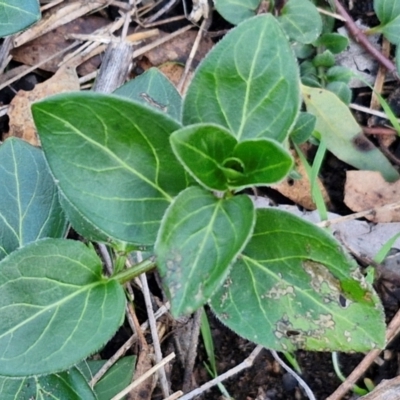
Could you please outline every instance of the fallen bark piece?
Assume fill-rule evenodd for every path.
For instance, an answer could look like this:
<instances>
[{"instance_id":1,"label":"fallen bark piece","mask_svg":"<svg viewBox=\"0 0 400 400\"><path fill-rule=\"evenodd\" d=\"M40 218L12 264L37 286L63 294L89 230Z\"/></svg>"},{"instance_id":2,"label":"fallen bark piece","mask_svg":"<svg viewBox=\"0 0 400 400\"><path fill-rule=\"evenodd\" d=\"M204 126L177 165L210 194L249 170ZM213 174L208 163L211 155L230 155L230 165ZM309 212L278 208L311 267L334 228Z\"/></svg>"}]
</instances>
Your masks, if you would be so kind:
<instances>
[{"instance_id":1,"label":"fallen bark piece","mask_svg":"<svg viewBox=\"0 0 400 400\"><path fill-rule=\"evenodd\" d=\"M351 210L358 212L374 208L378 208L388 204L394 203L398 201L400 196L400 180L392 183L386 182L380 173L372 171L348 171L346 175L345 193L344 202ZM400 209L392 210L386 209L377 210L376 213L365 217L374 222L400 222Z\"/></svg>"},{"instance_id":2,"label":"fallen bark piece","mask_svg":"<svg viewBox=\"0 0 400 400\"><path fill-rule=\"evenodd\" d=\"M5 135L6 137L13 136L21 138L33 145L38 146L40 145L33 119L31 111L31 104L34 102L54 94L72 91L79 91L80 87L78 77L74 68L65 66L61 68L53 77L42 83L36 85L32 91L26 91L20 90L10 104L8 113L10 120L9 124L10 128L9 132Z\"/></svg>"}]
</instances>

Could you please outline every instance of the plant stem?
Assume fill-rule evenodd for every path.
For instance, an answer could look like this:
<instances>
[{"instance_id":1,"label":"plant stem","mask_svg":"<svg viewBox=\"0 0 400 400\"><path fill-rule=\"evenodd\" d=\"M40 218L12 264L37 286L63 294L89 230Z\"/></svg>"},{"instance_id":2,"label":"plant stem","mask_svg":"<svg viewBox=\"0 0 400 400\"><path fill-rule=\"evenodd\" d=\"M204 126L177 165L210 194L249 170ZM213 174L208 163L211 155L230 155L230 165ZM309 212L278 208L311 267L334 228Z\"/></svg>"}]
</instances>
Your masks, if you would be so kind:
<instances>
[{"instance_id":1,"label":"plant stem","mask_svg":"<svg viewBox=\"0 0 400 400\"><path fill-rule=\"evenodd\" d=\"M121 284L123 284L137 277L141 274L149 271L156 267L156 263L154 257L151 257L137 264L131 268L126 269L115 274L112 278L116 280Z\"/></svg>"},{"instance_id":2,"label":"plant stem","mask_svg":"<svg viewBox=\"0 0 400 400\"><path fill-rule=\"evenodd\" d=\"M339 0L334 0L336 10L339 14L345 18L345 25L348 31L357 43L361 45L384 67L399 81L399 75L398 77L396 66L386 57L370 43L365 34L361 31L347 11L343 6Z\"/></svg>"}]
</instances>

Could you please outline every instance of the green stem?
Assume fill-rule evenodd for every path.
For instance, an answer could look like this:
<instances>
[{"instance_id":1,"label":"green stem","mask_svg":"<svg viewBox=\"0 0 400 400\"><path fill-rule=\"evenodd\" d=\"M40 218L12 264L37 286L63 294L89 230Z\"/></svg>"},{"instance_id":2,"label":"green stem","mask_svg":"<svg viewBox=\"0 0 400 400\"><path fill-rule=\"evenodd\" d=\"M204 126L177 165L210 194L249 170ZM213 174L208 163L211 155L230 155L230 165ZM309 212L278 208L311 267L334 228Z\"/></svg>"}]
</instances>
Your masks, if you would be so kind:
<instances>
[{"instance_id":1,"label":"green stem","mask_svg":"<svg viewBox=\"0 0 400 400\"><path fill-rule=\"evenodd\" d=\"M116 280L121 284L123 284L133 279L138 276L155 268L156 264L154 257L151 257L137 264L132 267L119 272L111 277Z\"/></svg>"}]
</instances>

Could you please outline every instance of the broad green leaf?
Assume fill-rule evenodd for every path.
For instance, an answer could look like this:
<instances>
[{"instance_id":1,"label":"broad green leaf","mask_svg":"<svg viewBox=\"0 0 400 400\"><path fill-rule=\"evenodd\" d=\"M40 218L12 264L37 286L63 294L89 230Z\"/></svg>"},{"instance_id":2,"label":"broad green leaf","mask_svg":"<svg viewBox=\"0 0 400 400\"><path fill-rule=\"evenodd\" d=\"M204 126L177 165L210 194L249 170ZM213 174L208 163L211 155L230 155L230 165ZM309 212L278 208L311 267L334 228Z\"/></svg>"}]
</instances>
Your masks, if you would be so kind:
<instances>
[{"instance_id":1,"label":"broad green leaf","mask_svg":"<svg viewBox=\"0 0 400 400\"><path fill-rule=\"evenodd\" d=\"M332 67L327 70L325 75L328 82L341 81L339 82L349 83L354 74L349 68L340 66L335 66L333 67Z\"/></svg>"},{"instance_id":2,"label":"broad green leaf","mask_svg":"<svg viewBox=\"0 0 400 400\"><path fill-rule=\"evenodd\" d=\"M0 377L0 395L2 400L69 400L74 399L97 400L97 398L89 386L85 378L77 368L73 367L70 370L56 374L41 376L27 377L19 379L14 378Z\"/></svg>"},{"instance_id":3,"label":"broad green leaf","mask_svg":"<svg viewBox=\"0 0 400 400\"><path fill-rule=\"evenodd\" d=\"M172 312L174 316L191 313L205 303L227 275L229 267L243 248L251 235L255 219L254 207L250 199L245 195L224 199L216 198L210 193L198 187L190 187L179 194L167 211L162 223L155 247L158 268L164 284L164 288L171 302Z\"/></svg>"},{"instance_id":4,"label":"broad green leaf","mask_svg":"<svg viewBox=\"0 0 400 400\"><path fill-rule=\"evenodd\" d=\"M290 132L290 137L293 142L297 144L300 144L306 141L310 137L314 130L315 126L316 120L315 116L309 113L305 112L300 112L299 116L291 133Z\"/></svg>"},{"instance_id":5,"label":"broad green leaf","mask_svg":"<svg viewBox=\"0 0 400 400\"><path fill-rule=\"evenodd\" d=\"M172 83L156 68L150 68L150 69L122 86L114 91L115 95L126 97L166 113L176 120L180 121L181 115L182 100L180 95Z\"/></svg>"},{"instance_id":6,"label":"broad green leaf","mask_svg":"<svg viewBox=\"0 0 400 400\"><path fill-rule=\"evenodd\" d=\"M61 192L72 205L93 225L112 239L138 244L153 244L163 215L174 196L187 186L187 177L183 168L176 159L169 144L169 135L181 126L167 115L142 105L116 96L82 92L57 95L31 106L47 161Z\"/></svg>"},{"instance_id":7,"label":"broad green leaf","mask_svg":"<svg viewBox=\"0 0 400 400\"><path fill-rule=\"evenodd\" d=\"M377 16L382 24L386 24L390 22L400 15L400 2L396 0L374 0L374 9Z\"/></svg>"},{"instance_id":8,"label":"broad green leaf","mask_svg":"<svg viewBox=\"0 0 400 400\"><path fill-rule=\"evenodd\" d=\"M278 19L289 38L302 43L310 43L315 41L321 33L322 29L322 20L315 5L308 0L288 0L282 9L280 17Z\"/></svg>"},{"instance_id":9,"label":"broad green leaf","mask_svg":"<svg viewBox=\"0 0 400 400\"><path fill-rule=\"evenodd\" d=\"M209 189L223 191L228 188L228 180L221 168L225 160L232 155L234 149L237 144L237 140L226 128L212 124L195 124L183 128L173 133L170 138L171 145L174 152L178 159L191 175L202 185Z\"/></svg>"},{"instance_id":10,"label":"broad green leaf","mask_svg":"<svg viewBox=\"0 0 400 400\"><path fill-rule=\"evenodd\" d=\"M39 1L37 0L0 0L0 37L8 36L24 29L38 21L41 15Z\"/></svg>"},{"instance_id":11,"label":"broad green leaf","mask_svg":"<svg viewBox=\"0 0 400 400\"><path fill-rule=\"evenodd\" d=\"M347 106L334 94L327 90L302 86L303 96L308 111L316 116L316 130L325 142L328 149L337 157L343 161L361 170L379 171L387 181L394 181L399 178L399 174L382 153L364 136L360 127L355 120Z\"/></svg>"},{"instance_id":12,"label":"broad green leaf","mask_svg":"<svg viewBox=\"0 0 400 400\"><path fill-rule=\"evenodd\" d=\"M326 33L322 35L321 35L316 42L315 45L320 46L324 46L333 53L337 54L345 50L349 43L349 39L345 36L341 35L337 33Z\"/></svg>"},{"instance_id":13,"label":"broad green leaf","mask_svg":"<svg viewBox=\"0 0 400 400\"><path fill-rule=\"evenodd\" d=\"M298 349L317 351L366 351L373 348L383 348L385 344L385 326L383 310L378 297L371 287L365 282L355 263L342 250L339 244L330 234L299 218L279 210L271 209L259 209L257 213L257 220L253 236L238 260L232 267L228 277L211 299L211 307L220 320L238 334L268 348L280 351L294 351Z\"/></svg>"},{"instance_id":14,"label":"broad green leaf","mask_svg":"<svg viewBox=\"0 0 400 400\"><path fill-rule=\"evenodd\" d=\"M326 50L322 53L318 54L314 57L312 61L313 65L317 68L320 67L329 68L334 66L336 61L334 56L331 51L327 50Z\"/></svg>"},{"instance_id":15,"label":"broad green leaf","mask_svg":"<svg viewBox=\"0 0 400 400\"><path fill-rule=\"evenodd\" d=\"M289 173L293 165L293 161L289 152L279 143L270 139L254 139L240 142L235 148L233 153L233 157L238 159L242 162L243 168L243 172L237 178L229 180L229 186L238 190L253 186L268 185L280 181Z\"/></svg>"},{"instance_id":16,"label":"broad green leaf","mask_svg":"<svg viewBox=\"0 0 400 400\"><path fill-rule=\"evenodd\" d=\"M58 200L58 194L43 154L41 150L17 138L8 138L0 147L0 259L18 248L41 238L50 237L58 238L64 236L66 229L66 219Z\"/></svg>"},{"instance_id":17,"label":"broad green leaf","mask_svg":"<svg viewBox=\"0 0 400 400\"><path fill-rule=\"evenodd\" d=\"M297 63L286 37L275 18L269 14L248 19L232 30L211 50L198 68L185 96L183 108L183 118L184 126L201 122L218 124L229 129L239 141L254 138L272 138L281 142L286 138L297 116L300 104L299 75Z\"/></svg>"},{"instance_id":18,"label":"broad green leaf","mask_svg":"<svg viewBox=\"0 0 400 400\"><path fill-rule=\"evenodd\" d=\"M262 0L239 0L241 1L233 0L214 0L215 7L218 12L224 19L233 24L236 25L245 20L255 15L258 8Z\"/></svg>"},{"instance_id":19,"label":"broad green leaf","mask_svg":"<svg viewBox=\"0 0 400 400\"><path fill-rule=\"evenodd\" d=\"M136 356L128 356L121 359L114 364L94 387L95 392L98 400L107 400L111 399L131 383L136 363ZM89 360L82 363L78 366L89 382L94 375L95 375L106 362L106 360Z\"/></svg>"},{"instance_id":20,"label":"broad green leaf","mask_svg":"<svg viewBox=\"0 0 400 400\"><path fill-rule=\"evenodd\" d=\"M93 249L87 247L81 242L59 239L45 239L28 245L4 258L0 263L0 358L0 375L11 376L21 376L47 374L66 369L96 351L112 336L123 321L125 302L125 296L122 288L116 281L105 279L102 274L102 263Z\"/></svg>"}]
</instances>

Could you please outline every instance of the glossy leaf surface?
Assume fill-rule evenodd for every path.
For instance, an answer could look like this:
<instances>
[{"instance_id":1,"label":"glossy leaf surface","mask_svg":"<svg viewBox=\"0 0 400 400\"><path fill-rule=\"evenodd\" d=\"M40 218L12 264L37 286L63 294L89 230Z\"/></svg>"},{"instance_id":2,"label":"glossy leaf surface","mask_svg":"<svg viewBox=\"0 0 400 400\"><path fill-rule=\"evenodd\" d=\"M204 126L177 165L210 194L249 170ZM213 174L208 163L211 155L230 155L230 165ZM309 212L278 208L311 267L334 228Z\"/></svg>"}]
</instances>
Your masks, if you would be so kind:
<instances>
[{"instance_id":1,"label":"glossy leaf surface","mask_svg":"<svg viewBox=\"0 0 400 400\"><path fill-rule=\"evenodd\" d=\"M175 87L158 69L153 67L142 74L133 79L114 91L114 94L128 98L139 102L143 104L154 108L167 114L173 118L179 121L181 117L182 99Z\"/></svg>"},{"instance_id":2,"label":"glossy leaf surface","mask_svg":"<svg viewBox=\"0 0 400 400\"><path fill-rule=\"evenodd\" d=\"M185 96L183 108L183 118L184 126L201 122L218 124L225 127L233 133L239 141L246 139L261 138L271 138L281 142L286 138L297 116L300 104L299 77L297 62L286 37L279 24L272 15L261 15L245 21L229 32L208 54L198 68Z\"/></svg>"},{"instance_id":3,"label":"glossy leaf surface","mask_svg":"<svg viewBox=\"0 0 400 400\"><path fill-rule=\"evenodd\" d=\"M171 302L172 312L174 316L189 314L205 303L227 275L229 267L243 248L250 236L253 228L255 217L254 207L250 199L245 195L224 199L218 199L210 193L198 187L190 187L178 195L174 202L169 208L162 223L155 247L158 268L164 284L164 288Z\"/></svg>"},{"instance_id":4,"label":"glossy leaf surface","mask_svg":"<svg viewBox=\"0 0 400 400\"><path fill-rule=\"evenodd\" d=\"M333 93L327 90L302 86L304 100L308 111L316 117L316 124L315 129L320 135L325 142L328 149L337 157L343 161L361 170L379 171L387 181L393 181L399 178L399 174L386 158L374 145L371 141L364 136L360 127L355 120L347 106Z\"/></svg>"},{"instance_id":5,"label":"glossy leaf surface","mask_svg":"<svg viewBox=\"0 0 400 400\"><path fill-rule=\"evenodd\" d=\"M102 274L102 263L94 251L80 242L58 239L45 239L28 245L5 258L0 264L0 319L2 323L0 327L0 375L11 376L20 376L45 374L66 369L96 351L112 336L123 321L125 298L123 289L116 281L105 279Z\"/></svg>"},{"instance_id":6,"label":"glossy leaf surface","mask_svg":"<svg viewBox=\"0 0 400 400\"><path fill-rule=\"evenodd\" d=\"M301 43L310 43L316 40L321 33L322 29L322 20L316 7L308 0L288 0L282 9L279 21L287 34L290 38Z\"/></svg>"},{"instance_id":7,"label":"glossy leaf surface","mask_svg":"<svg viewBox=\"0 0 400 400\"><path fill-rule=\"evenodd\" d=\"M269 209L259 209L257 213L257 220L253 236L238 260L232 267L229 275L225 282L213 296L211 302L212 308L220 320L238 334L267 348L283 351L293 351L300 349L323 351L366 351L372 348L383 348L385 343L385 326L383 310L378 297L371 287L364 281L355 263L347 257L336 240L326 232L299 218L279 210Z\"/></svg>"},{"instance_id":8,"label":"glossy leaf surface","mask_svg":"<svg viewBox=\"0 0 400 400\"><path fill-rule=\"evenodd\" d=\"M187 186L187 177L183 168L176 159L169 144L169 135L180 127L178 123L166 115L143 105L114 96L95 93L71 93L51 97L41 102L34 104L32 110L47 160L62 193L75 208L92 224L111 238L135 244L153 244L163 215L174 196Z\"/></svg>"},{"instance_id":9,"label":"glossy leaf surface","mask_svg":"<svg viewBox=\"0 0 400 400\"><path fill-rule=\"evenodd\" d=\"M0 395L3 400L69 400L74 399L97 400L96 396L89 386L85 378L77 368L74 367L69 370L61 373L37 377L23 378L19 379L13 378L0 377Z\"/></svg>"},{"instance_id":10,"label":"glossy leaf surface","mask_svg":"<svg viewBox=\"0 0 400 400\"><path fill-rule=\"evenodd\" d=\"M38 0L0 0L0 37L2 37L10 35L26 28L40 19L40 6Z\"/></svg>"},{"instance_id":11,"label":"glossy leaf surface","mask_svg":"<svg viewBox=\"0 0 400 400\"><path fill-rule=\"evenodd\" d=\"M65 216L59 203L57 189L51 176L42 151L17 138L8 138L0 147L0 260L18 248L41 238L48 237L60 238L65 234L66 226Z\"/></svg>"}]
</instances>

